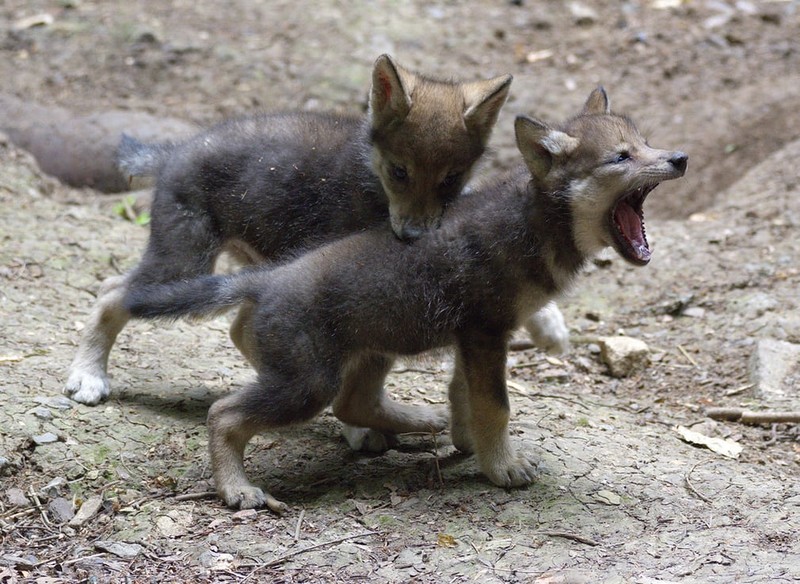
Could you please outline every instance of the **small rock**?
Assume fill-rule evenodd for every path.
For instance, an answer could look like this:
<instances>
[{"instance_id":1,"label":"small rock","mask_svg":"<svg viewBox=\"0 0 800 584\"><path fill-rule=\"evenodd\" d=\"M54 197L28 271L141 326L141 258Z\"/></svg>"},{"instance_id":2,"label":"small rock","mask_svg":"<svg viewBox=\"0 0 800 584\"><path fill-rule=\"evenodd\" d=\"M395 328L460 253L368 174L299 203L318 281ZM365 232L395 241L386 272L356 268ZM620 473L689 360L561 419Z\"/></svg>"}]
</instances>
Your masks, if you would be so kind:
<instances>
[{"instance_id":1,"label":"small rock","mask_svg":"<svg viewBox=\"0 0 800 584\"><path fill-rule=\"evenodd\" d=\"M629 337L621 336L603 337L599 339L601 350L601 357L608 367L611 375L619 378L628 376L645 368L649 363L649 347L643 341Z\"/></svg>"},{"instance_id":2,"label":"small rock","mask_svg":"<svg viewBox=\"0 0 800 584\"><path fill-rule=\"evenodd\" d=\"M199 564L203 567L210 570L229 570L233 568L234 555L226 553L217 553L208 549L198 557Z\"/></svg>"},{"instance_id":3,"label":"small rock","mask_svg":"<svg viewBox=\"0 0 800 584\"><path fill-rule=\"evenodd\" d=\"M50 407L56 409L71 409L74 404L68 397L61 395L57 396L42 396L34 398L34 400L41 405Z\"/></svg>"},{"instance_id":4,"label":"small rock","mask_svg":"<svg viewBox=\"0 0 800 584\"><path fill-rule=\"evenodd\" d=\"M9 488L6 492L6 499L9 505L16 507L26 507L30 506L30 502L21 489L17 488Z\"/></svg>"},{"instance_id":5,"label":"small rock","mask_svg":"<svg viewBox=\"0 0 800 584\"><path fill-rule=\"evenodd\" d=\"M576 24L583 26L588 26L594 24L598 19L598 14L594 9L587 5L577 2L571 2L569 5L569 9L574 19Z\"/></svg>"},{"instance_id":6,"label":"small rock","mask_svg":"<svg viewBox=\"0 0 800 584\"><path fill-rule=\"evenodd\" d=\"M47 485L40 489L40 493L48 497L53 498L58 497L62 489L66 483L66 479L62 477L57 477L49 482Z\"/></svg>"},{"instance_id":7,"label":"small rock","mask_svg":"<svg viewBox=\"0 0 800 584\"><path fill-rule=\"evenodd\" d=\"M48 503L47 507L53 521L59 524L63 524L69 522L75 515L72 503L63 497L57 497Z\"/></svg>"},{"instance_id":8,"label":"small rock","mask_svg":"<svg viewBox=\"0 0 800 584\"><path fill-rule=\"evenodd\" d=\"M53 416L51 411L47 408L43 406L38 406L33 409L31 413L38 418L45 420L50 420Z\"/></svg>"},{"instance_id":9,"label":"small rock","mask_svg":"<svg viewBox=\"0 0 800 584\"><path fill-rule=\"evenodd\" d=\"M94 544L97 549L113 554L118 557L130 559L135 557L145 549L140 544L131 544L123 542L105 541L98 541Z\"/></svg>"},{"instance_id":10,"label":"small rock","mask_svg":"<svg viewBox=\"0 0 800 584\"><path fill-rule=\"evenodd\" d=\"M683 316L693 318L703 318L705 315L705 309L698 307L687 307L682 313Z\"/></svg>"},{"instance_id":11,"label":"small rock","mask_svg":"<svg viewBox=\"0 0 800 584\"><path fill-rule=\"evenodd\" d=\"M56 442L59 440L58 436L51 432L47 432L39 435L32 436L33 442L37 445L44 445Z\"/></svg>"},{"instance_id":12,"label":"small rock","mask_svg":"<svg viewBox=\"0 0 800 584\"><path fill-rule=\"evenodd\" d=\"M794 391L789 391L794 384L787 381L795 370L800 369L800 345L772 339L760 339L757 344L751 360L750 369L750 380L756 387L757 394L768 400L782 401L795 395Z\"/></svg>"},{"instance_id":13,"label":"small rock","mask_svg":"<svg viewBox=\"0 0 800 584\"><path fill-rule=\"evenodd\" d=\"M77 527L81 526L95 516L101 507L103 502L102 497L92 497L82 503L77 513L69 522L69 525L73 527Z\"/></svg>"},{"instance_id":14,"label":"small rock","mask_svg":"<svg viewBox=\"0 0 800 584\"><path fill-rule=\"evenodd\" d=\"M29 569L35 568L39 562L37 558L32 555L20 556L13 554L5 554L0 557L0 565L4 565L13 566L18 568Z\"/></svg>"},{"instance_id":15,"label":"small rock","mask_svg":"<svg viewBox=\"0 0 800 584\"><path fill-rule=\"evenodd\" d=\"M622 501L621 497L615 493L608 490L601 490L596 493L596 499L600 502L609 505L620 505Z\"/></svg>"},{"instance_id":16,"label":"small rock","mask_svg":"<svg viewBox=\"0 0 800 584\"><path fill-rule=\"evenodd\" d=\"M245 509L237 512L232 515L232 520L240 522L250 520L257 516L257 511L254 509Z\"/></svg>"}]
</instances>

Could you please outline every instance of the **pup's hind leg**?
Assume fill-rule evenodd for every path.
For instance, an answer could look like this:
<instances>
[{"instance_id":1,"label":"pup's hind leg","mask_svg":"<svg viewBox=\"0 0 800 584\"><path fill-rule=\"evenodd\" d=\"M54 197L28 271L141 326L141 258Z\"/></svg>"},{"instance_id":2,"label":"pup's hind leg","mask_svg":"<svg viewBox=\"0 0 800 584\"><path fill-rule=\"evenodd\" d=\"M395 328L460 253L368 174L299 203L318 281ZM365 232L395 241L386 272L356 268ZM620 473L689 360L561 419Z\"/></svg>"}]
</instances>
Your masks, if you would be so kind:
<instances>
[{"instance_id":1,"label":"pup's hind leg","mask_svg":"<svg viewBox=\"0 0 800 584\"><path fill-rule=\"evenodd\" d=\"M287 506L249 481L244 469L243 457L246 444L257 432L308 420L320 412L328 403L326 396L332 392L328 388L302 387L302 380L279 381L279 376L261 373L258 381L215 402L210 408L207 420L212 471L218 495L229 507L243 509L260 507L265 505L274 512L281 513L286 510Z\"/></svg>"},{"instance_id":2,"label":"pup's hind leg","mask_svg":"<svg viewBox=\"0 0 800 584\"><path fill-rule=\"evenodd\" d=\"M153 221L147 250L138 266L128 274L106 280L83 333L63 391L77 402L93 405L108 397L110 388L107 372L109 354L119 333L131 317L122 304L128 291L142 285L168 282L210 273L221 248L221 242L207 216L178 209L170 202L170 192L165 190L155 196L152 212Z\"/></svg>"},{"instance_id":3,"label":"pup's hind leg","mask_svg":"<svg viewBox=\"0 0 800 584\"><path fill-rule=\"evenodd\" d=\"M461 352L457 350L455 355L454 372L448 390L448 395L451 413L450 426L450 434L453 445L463 453L474 453L471 431L471 420L468 390L468 385Z\"/></svg>"},{"instance_id":4,"label":"pup's hind leg","mask_svg":"<svg viewBox=\"0 0 800 584\"><path fill-rule=\"evenodd\" d=\"M447 413L445 408L440 408L403 404L387 398L384 388L384 381L393 363L393 359L384 355L372 353L355 356L345 367L342 378L342 387L333 404L333 413L346 424L342 432L353 450L367 450L376 451L385 450L388 446L388 440L383 434L391 435L412 432L438 432L444 430L447 424Z\"/></svg>"},{"instance_id":5,"label":"pup's hind leg","mask_svg":"<svg viewBox=\"0 0 800 584\"><path fill-rule=\"evenodd\" d=\"M63 391L75 401L89 405L95 405L107 397L111 391L107 373L107 365L110 351L119 333L131 317L122 305L127 289L130 274L108 278L103 282L99 296L84 329L77 352L72 362L69 375Z\"/></svg>"},{"instance_id":6,"label":"pup's hind leg","mask_svg":"<svg viewBox=\"0 0 800 584\"><path fill-rule=\"evenodd\" d=\"M245 301L240 306L236 316L230 327L230 337L236 347L253 367L257 367L258 362L257 358L256 339L252 327L253 322L252 317L255 306L253 303Z\"/></svg>"}]
</instances>

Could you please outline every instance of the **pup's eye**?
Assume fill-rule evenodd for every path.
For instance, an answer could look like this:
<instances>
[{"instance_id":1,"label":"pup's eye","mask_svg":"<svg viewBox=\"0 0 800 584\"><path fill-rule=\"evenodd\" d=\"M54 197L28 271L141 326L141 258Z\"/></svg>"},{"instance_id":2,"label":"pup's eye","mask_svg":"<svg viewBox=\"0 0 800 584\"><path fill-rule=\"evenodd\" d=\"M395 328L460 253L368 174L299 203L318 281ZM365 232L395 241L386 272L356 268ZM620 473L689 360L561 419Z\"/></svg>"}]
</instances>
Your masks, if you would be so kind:
<instances>
[{"instance_id":1,"label":"pup's eye","mask_svg":"<svg viewBox=\"0 0 800 584\"><path fill-rule=\"evenodd\" d=\"M631 158L629 151L622 151L613 156L611 163L616 164L624 162Z\"/></svg>"},{"instance_id":2,"label":"pup's eye","mask_svg":"<svg viewBox=\"0 0 800 584\"><path fill-rule=\"evenodd\" d=\"M447 175L441 183L440 186L445 187L450 187L456 184L459 180L462 174L458 172L454 172Z\"/></svg>"},{"instance_id":3,"label":"pup's eye","mask_svg":"<svg viewBox=\"0 0 800 584\"><path fill-rule=\"evenodd\" d=\"M400 166L392 166L391 173L394 179L400 181L405 181L408 176L407 172L405 168Z\"/></svg>"}]
</instances>

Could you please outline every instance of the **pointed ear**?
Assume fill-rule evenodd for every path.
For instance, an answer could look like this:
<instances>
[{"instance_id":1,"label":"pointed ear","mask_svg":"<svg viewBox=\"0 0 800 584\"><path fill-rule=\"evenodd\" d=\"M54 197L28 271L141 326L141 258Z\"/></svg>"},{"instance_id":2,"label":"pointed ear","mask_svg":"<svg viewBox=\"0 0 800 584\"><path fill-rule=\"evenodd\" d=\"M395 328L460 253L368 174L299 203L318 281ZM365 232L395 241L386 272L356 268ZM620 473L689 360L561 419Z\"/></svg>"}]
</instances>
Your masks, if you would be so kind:
<instances>
[{"instance_id":1,"label":"pointed ear","mask_svg":"<svg viewBox=\"0 0 800 584\"><path fill-rule=\"evenodd\" d=\"M586 102L582 113L587 114L607 114L611 113L610 104L610 100L605 90L601 85L591 92Z\"/></svg>"},{"instance_id":2,"label":"pointed ear","mask_svg":"<svg viewBox=\"0 0 800 584\"><path fill-rule=\"evenodd\" d=\"M384 54L379 57L374 65L370 103L371 112L374 127L384 127L392 122L404 120L411 107L410 88L405 86L401 77L400 68L389 55Z\"/></svg>"},{"instance_id":3,"label":"pointed ear","mask_svg":"<svg viewBox=\"0 0 800 584\"><path fill-rule=\"evenodd\" d=\"M577 139L563 132L552 129L542 122L525 116L518 116L515 121L515 130L517 145L529 169L534 177L542 180L550 170L555 160L560 157L565 156L573 152L578 145Z\"/></svg>"},{"instance_id":4,"label":"pointed ear","mask_svg":"<svg viewBox=\"0 0 800 584\"><path fill-rule=\"evenodd\" d=\"M464 84L462 89L465 104L464 115L464 120L467 127L478 132L484 140L488 140L489 135L496 122L500 110L507 99L512 79L512 75L505 75L489 80Z\"/></svg>"}]
</instances>

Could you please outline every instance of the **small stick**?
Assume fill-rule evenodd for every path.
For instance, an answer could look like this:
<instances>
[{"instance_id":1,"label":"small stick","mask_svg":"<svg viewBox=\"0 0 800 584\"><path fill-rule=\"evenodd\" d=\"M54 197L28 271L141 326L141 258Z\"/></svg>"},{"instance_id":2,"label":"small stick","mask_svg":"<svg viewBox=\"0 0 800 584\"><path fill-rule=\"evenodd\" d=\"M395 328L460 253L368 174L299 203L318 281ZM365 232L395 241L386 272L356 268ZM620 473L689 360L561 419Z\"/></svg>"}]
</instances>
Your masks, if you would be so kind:
<instances>
[{"instance_id":1,"label":"small stick","mask_svg":"<svg viewBox=\"0 0 800 584\"><path fill-rule=\"evenodd\" d=\"M305 514L305 510L301 509L296 525L294 534L294 538L296 541L299 540L301 527Z\"/></svg>"},{"instance_id":2,"label":"small stick","mask_svg":"<svg viewBox=\"0 0 800 584\"><path fill-rule=\"evenodd\" d=\"M545 536L562 538L572 540L591 546L600 546L599 542L581 535L568 532L558 531L539 531L538 533Z\"/></svg>"},{"instance_id":3,"label":"small stick","mask_svg":"<svg viewBox=\"0 0 800 584\"><path fill-rule=\"evenodd\" d=\"M710 503L713 501L701 493L694 487L690 480L690 476L694 469L700 464L707 462L708 461L701 461L692 466L692 467L687 473L684 478L687 488L690 492L705 502Z\"/></svg>"},{"instance_id":4,"label":"small stick","mask_svg":"<svg viewBox=\"0 0 800 584\"><path fill-rule=\"evenodd\" d=\"M190 501L209 498L216 497L217 493L214 491L205 491L201 492L187 493L175 496L174 500L179 502L186 501Z\"/></svg>"},{"instance_id":5,"label":"small stick","mask_svg":"<svg viewBox=\"0 0 800 584\"><path fill-rule=\"evenodd\" d=\"M681 353L694 367L698 366L697 362L691 357L683 347L682 345L677 345L678 349Z\"/></svg>"},{"instance_id":6,"label":"small stick","mask_svg":"<svg viewBox=\"0 0 800 584\"><path fill-rule=\"evenodd\" d=\"M752 388L755 384L750 383L728 391L724 394L728 397L732 396L737 395L747 390Z\"/></svg>"},{"instance_id":7,"label":"small stick","mask_svg":"<svg viewBox=\"0 0 800 584\"><path fill-rule=\"evenodd\" d=\"M298 555L323 547L330 545L334 545L349 540L372 535L378 535L377 531L367 531L342 537L337 539L309 546L286 554L269 562L252 565L253 569L244 580L248 580L256 571L277 566L285 562ZM239 568L248 567L252 567L249 565L239 565Z\"/></svg>"},{"instance_id":8,"label":"small stick","mask_svg":"<svg viewBox=\"0 0 800 584\"><path fill-rule=\"evenodd\" d=\"M44 510L39 499L32 486L30 486L29 491L30 494L33 499L36 506L39 511L41 516L44 523L48 528L52 528L52 526L47 518Z\"/></svg>"},{"instance_id":9,"label":"small stick","mask_svg":"<svg viewBox=\"0 0 800 584\"><path fill-rule=\"evenodd\" d=\"M706 415L711 418L717 420L730 421L748 424L781 423L800 423L800 412L796 411L764 411L758 412L736 408L707 408Z\"/></svg>"}]
</instances>

